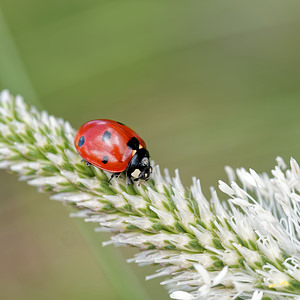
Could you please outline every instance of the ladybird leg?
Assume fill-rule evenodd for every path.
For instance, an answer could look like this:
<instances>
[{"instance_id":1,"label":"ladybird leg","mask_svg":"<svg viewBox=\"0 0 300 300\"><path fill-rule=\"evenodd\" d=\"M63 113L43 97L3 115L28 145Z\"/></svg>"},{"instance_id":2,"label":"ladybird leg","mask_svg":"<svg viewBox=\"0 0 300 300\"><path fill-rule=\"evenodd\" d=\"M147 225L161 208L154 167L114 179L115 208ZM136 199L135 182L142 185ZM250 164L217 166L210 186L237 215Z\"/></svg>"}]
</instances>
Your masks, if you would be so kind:
<instances>
[{"instance_id":1,"label":"ladybird leg","mask_svg":"<svg viewBox=\"0 0 300 300\"><path fill-rule=\"evenodd\" d=\"M130 176L126 175L126 183L127 185L132 184L131 176L129 175Z\"/></svg>"},{"instance_id":2,"label":"ladybird leg","mask_svg":"<svg viewBox=\"0 0 300 300\"><path fill-rule=\"evenodd\" d=\"M121 172L119 173L113 173L108 181L109 183L112 179L112 178L116 177L117 178L120 176Z\"/></svg>"},{"instance_id":3,"label":"ladybird leg","mask_svg":"<svg viewBox=\"0 0 300 300\"><path fill-rule=\"evenodd\" d=\"M126 184L129 185L127 184L131 184L133 183L132 180L132 174L133 168L131 164L131 161L130 161L125 171L126 177Z\"/></svg>"},{"instance_id":4,"label":"ladybird leg","mask_svg":"<svg viewBox=\"0 0 300 300\"><path fill-rule=\"evenodd\" d=\"M93 164L91 164L83 159L82 158L81 162L85 162L86 166L91 166Z\"/></svg>"}]
</instances>

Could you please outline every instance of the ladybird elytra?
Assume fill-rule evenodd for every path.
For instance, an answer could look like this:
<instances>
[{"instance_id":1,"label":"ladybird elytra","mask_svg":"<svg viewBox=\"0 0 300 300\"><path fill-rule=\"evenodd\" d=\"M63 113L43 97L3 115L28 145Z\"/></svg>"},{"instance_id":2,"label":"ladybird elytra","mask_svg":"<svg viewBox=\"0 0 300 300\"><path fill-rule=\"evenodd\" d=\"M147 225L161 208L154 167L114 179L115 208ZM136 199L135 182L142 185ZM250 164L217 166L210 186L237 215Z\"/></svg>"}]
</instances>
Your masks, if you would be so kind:
<instances>
[{"instance_id":1,"label":"ladybird elytra","mask_svg":"<svg viewBox=\"0 0 300 300\"><path fill-rule=\"evenodd\" d=\"M106 119L98 119L87 122L80 127L75 137L74 144L77 151L82 158L88 163L106 171L113 173L113 175L117 175L122 172L126 172L127 183L130 183L132 179L135 180L148 180L152 171L150 164L150 156L144 141L137 133L127 126L122 123Z\"/></svg>"}]
</instances>

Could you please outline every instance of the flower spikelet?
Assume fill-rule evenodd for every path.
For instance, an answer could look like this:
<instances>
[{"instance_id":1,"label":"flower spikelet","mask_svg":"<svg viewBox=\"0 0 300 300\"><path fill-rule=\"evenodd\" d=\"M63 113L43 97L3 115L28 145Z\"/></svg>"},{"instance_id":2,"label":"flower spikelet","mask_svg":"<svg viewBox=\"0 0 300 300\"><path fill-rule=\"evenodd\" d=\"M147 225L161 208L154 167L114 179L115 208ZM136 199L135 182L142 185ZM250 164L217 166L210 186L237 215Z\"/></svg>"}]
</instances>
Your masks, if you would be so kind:
<instances>
[{"instance_id":1,"label":"flower spikelet","mask_svg":"<svg viewBox=\"0 0 300 300\"><path fill-rule=\"evenodd\" d=\"M82 217L88 222L97 223L96 231L109 231L114 233L110 241L103 244L128 245L137 247L140 251L129 261L144 265L161 265L156 273L146 278L163 277L162 284L166 286L172 299L254 299L261 300L264 296L274 299L299 299L300 295L300 169L295 159L291 158L289 169L281 158L277 158L277 164L270 174L258 174L253 170L225 168L230 183L219 181L220 199L216 190L212 188L210 197L206 198L201 190L200 181L193 177L191 188L183 188L177 169L173 178L166 169L163 175L157 165L153 167L153 173L149 181L127 185L123 175L108 182L110 174L92 166L86 166L74 148L73 141L75 132L68 122L39 111L27 105L20 96L14 97L4 90L0 95L0 167L18 174L20 179L36 187L40 191L49 193L50 198L74 206L78 211L70 216Z\"/></svg>"}]
</instances>

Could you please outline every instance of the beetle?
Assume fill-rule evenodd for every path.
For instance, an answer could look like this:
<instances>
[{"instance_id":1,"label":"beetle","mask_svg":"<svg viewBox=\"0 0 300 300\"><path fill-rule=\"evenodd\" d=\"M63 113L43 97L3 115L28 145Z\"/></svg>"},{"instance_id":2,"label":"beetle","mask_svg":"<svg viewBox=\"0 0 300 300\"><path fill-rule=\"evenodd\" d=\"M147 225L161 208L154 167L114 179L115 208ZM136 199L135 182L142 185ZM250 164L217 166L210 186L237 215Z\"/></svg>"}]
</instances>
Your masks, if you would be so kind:
<instances>
[{"instance_id":1,"label":"beetle","mask_svg":"<svg viewBox=\"0 0 300 300\"><path fill-rule=\"evenodd\" d=\"M121 173L125 171L127 184L131 183L133 178L134 181L141 180L148 180L152 172L152 168L150 165L150 156L144 141L137 133L127 126L122 123L106 119L96 119L83 124L79 129L74 140L74 144L76 149L79 154L88 165L92 165L109 172L113 173L110 180L114 177L118 177Z\"/></svg>"}]
</instances>

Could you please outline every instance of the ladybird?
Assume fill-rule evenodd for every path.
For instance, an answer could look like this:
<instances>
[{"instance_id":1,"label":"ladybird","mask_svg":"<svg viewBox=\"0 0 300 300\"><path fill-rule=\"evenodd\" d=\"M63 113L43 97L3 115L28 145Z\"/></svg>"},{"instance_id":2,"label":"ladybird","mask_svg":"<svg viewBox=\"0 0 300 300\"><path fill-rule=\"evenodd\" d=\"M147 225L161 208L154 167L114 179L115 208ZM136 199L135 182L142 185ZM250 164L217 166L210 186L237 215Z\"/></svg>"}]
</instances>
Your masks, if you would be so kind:
<instances>
[{"instance_id":1,"label":"ladybird","mask_svg":"<svg viewBox=\"0 0 300 300\"><path fill-rule=\"evenodd\" d=\"M105 171L113 173L110 179L121 174L121 173L125 171L127 184L131 183L133 178L134 181L141 180L148 180L152 171L152 167L150 165L150 157L144 141L137 133L127 126L122 123L106 119L96 119L88 122L82 125L76 134L74 142L76 150L86 163L97 167Z\"/></svg>"}]
</instances>

